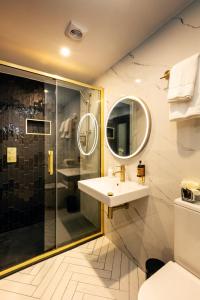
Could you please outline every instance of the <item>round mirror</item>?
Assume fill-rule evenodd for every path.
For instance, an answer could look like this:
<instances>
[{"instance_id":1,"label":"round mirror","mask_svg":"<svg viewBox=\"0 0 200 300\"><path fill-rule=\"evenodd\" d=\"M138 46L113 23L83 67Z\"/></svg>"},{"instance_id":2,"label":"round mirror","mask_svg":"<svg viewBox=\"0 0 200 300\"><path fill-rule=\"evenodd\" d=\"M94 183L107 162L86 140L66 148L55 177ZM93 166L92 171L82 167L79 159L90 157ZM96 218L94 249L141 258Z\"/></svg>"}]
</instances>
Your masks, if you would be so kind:
<instances>
[{"instance_id":1,"label":"round mirror","mask_svg":"<svg viewBox=\"0 0 200 300\"><path fill-rule=\"evenodd\" d=\"M97 121L95 117L92 113L85 113L81 118L78 126L77 135L77 141L80 152L84 155L91 155L94 151L97 145L98 139L98 125Z\"/></svg>"},{"instance_id":2,"label":"round mirror","mask_svg":"<svg viewBox=\"0 0 200 300\"><path fill-rule=\"evenodd\" d=\"M119 158L125 159L132 157L136 155L143 149L147 142L150 134L150 128L151 126L149 110L145 104L141 99L134 97L125 97L118 100L114 105L109 113L106 125L106 138L108 146L113 155Z\"/></svg>"}]
</instances>

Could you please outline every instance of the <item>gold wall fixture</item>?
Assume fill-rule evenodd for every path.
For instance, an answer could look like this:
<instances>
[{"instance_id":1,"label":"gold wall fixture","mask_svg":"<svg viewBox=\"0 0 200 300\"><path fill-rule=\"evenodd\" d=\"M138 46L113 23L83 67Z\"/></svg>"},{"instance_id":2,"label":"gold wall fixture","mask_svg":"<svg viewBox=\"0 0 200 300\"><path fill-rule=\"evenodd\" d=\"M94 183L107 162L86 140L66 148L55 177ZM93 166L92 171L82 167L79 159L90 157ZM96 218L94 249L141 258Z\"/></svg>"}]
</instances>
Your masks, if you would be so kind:
<instances>
[{"instance_id":1,"label":"gold wall fixture","mask_svg":"<svg viewBox=\"0 0 200 300\"><path fill-rule=\"evenodd\" d=\"M54 172L53 167L53 150L49 150L48 153L48 171L49 175L53 175L53 170Z\"/></svg>"},{"instance_id":2,"label":"gold wall fixture","mask_svg":"<svg viewBox=\"0 0 200 300\"><path fill-rule=\"evenodd\" d=\"M7 147L7 163L16 163L17 161L17 148L15 147Z\"/></svg>"},{"instance_id":3,"label":"gold wall fixture","mask_svg":"<svg viewBox=\"0 0 200 300\"><path fill-rule=\"evenodd\" d=\"M20 72L29 73L29 75L38 75L46 77L47 79L60 80L75 86L79 86L92 89L92 90L96 90L99 92L100 100L100 120L101 126L99 126L100 130L99 135L100 133L100 147L101 151L100 156L100 160L101 176L104 176L104 92L103 88L98 87L87 84L56 75L40 71L30 68L18 65L13 63L0 60L0 65L4 68L12 68ZM0 271L0 278L5 277L17 271L21 270L41 261L73 248L78 246L84 243L99 237L104 234L104 206L102 202L100 205L100 209L101 227L99 231L88 236L80 239L71 243L51 250L46 252L24 261L6 269ZM53 151L48 149L48 171L51 176L54 172L53 157ZM27 134L33 134L35 133L30 133L26 131ZM46 135L52 134L51 133Z\"/></svg>"},{"instance_id":4,"label":"gold wall fixture","mask_svg":"<svg viewBox=\"0 0 200 300\"><path fill-rule=\"evenodd\" d=\"M170 70L166 70L163 75L163 76L159 78L162 79L169 80L170 76Z\"/></svg>"}]
</instances>

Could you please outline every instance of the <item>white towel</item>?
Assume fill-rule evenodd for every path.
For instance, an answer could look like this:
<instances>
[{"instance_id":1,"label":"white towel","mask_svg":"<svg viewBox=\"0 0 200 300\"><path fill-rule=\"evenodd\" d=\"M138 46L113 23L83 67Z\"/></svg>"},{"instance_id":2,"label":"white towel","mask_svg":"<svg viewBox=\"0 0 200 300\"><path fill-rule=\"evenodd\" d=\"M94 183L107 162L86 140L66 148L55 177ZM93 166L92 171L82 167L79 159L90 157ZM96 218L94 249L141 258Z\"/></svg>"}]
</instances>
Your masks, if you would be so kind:
<instances>
[{"instance_id":1,"label":"white towel","mask_svg":"<svg viewBox=\"0 0 200 300\"><path fill-rule=\"evenodd\" d=\"M197 73L198 63L199 57L199 53L196 54L174 65L170 72L170 76L168 94L168 102L186 102L191 100L193 96L196 79Z\"/></svg>"},{"instance_id":2,"label":"white towel","mask_svg":"<svg viewBox=\"0 0 200 300\"><path fill-rule=\"evenodd\" d=\"M59 132L62 133L64 129L64 125L65 121L62 121L60 127Z\"/></svg>"},{"instance_id":3,"label":"white towel","mask_svg":"<svg viewBox=\"0 0 200 300\"><path fill-rule=\"evenodd\" d=\"M70 139L72 135L72 119L70 118L66 120L65 125L64 131L65 135L64 137L67 139Z\"/></svg>"},{"instance_id":4,"label":"white towel","mask_svg":"<svg viewBox=\"0 0 200 300\"><path fill-rule=\"evenodd\" d=\"M191 101L187 102L180 103L178 102L170 103L170 107L169 116L170 121L181 120L193 118L199 118L200 116L200 62L198 65L197 73L196 82L194 90L194 93Z\"/></svg>"},{"instance_id":5,"label":"white towel","mask_svg":"<svg viewBox=\"0 0 200 300\"><path fill-rule=\"evenodd\" d=\"M60 130L59 130L61 134L61 138L65 138L65 136L67 133L69 129L69 121L70 119L69 118L67 119L61 123L61 125Z\"/></svg>"}]
</instances>

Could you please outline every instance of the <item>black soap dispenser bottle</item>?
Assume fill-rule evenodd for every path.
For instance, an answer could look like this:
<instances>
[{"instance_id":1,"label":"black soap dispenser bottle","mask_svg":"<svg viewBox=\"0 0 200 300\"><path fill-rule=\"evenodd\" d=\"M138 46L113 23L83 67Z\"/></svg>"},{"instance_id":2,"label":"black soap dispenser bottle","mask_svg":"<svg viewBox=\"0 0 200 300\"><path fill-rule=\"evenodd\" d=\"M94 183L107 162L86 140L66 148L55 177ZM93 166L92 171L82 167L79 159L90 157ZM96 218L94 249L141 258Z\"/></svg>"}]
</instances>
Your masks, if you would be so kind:
<instances>
[{"instance_id":1,"label":"black soap dispenser bottle","mask_svg":"<svg viewBox=\"0 0 200 300\"><path fill-rule=\"evenodd\" d=\"M137 171L138 183L140 184L144 184L145 182L145 166L140 159L138 166L137 167Z\"/></svg>"}]
</instances>

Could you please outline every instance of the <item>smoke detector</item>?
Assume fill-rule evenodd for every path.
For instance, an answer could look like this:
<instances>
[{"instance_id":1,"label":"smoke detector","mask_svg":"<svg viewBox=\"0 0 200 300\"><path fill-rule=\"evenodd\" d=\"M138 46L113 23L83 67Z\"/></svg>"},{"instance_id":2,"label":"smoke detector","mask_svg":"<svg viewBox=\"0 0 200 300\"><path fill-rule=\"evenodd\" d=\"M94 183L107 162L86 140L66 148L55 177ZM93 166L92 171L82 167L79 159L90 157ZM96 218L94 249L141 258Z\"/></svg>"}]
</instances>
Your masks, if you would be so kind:
<instances>
[{"instance_id":1,"label":"smoke detector","mask_svg":"<svg viewBox=\"0 0 200 300\"><path fill-rule=\"evenodd\" d=\"M87 28L73 21L70 21L66 28L65 33L65 35L73 40L79 41L83 39L87 32L88 31Z\"/></svg>"}]
</instances>

